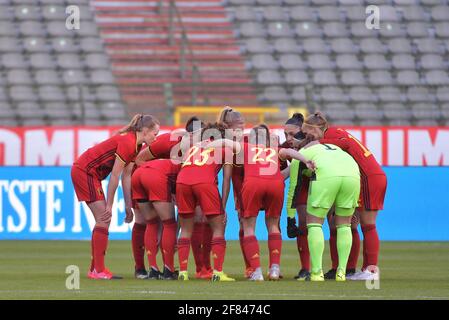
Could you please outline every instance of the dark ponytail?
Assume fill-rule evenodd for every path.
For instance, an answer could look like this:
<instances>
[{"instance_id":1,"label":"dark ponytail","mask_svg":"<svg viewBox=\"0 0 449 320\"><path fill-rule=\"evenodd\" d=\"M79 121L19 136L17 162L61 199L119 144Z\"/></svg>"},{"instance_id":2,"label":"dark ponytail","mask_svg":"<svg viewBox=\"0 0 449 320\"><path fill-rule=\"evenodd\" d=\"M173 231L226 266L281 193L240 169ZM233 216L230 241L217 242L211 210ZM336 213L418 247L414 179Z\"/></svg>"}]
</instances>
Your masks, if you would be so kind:
<instances>
[{"instance_id":1,"label":"dark ponytail","mask_svg":"<svg viewBox=\"0 0 449 320\"><path fill-rule=\"evenodd\" d=\"M300 127L301 127L304 121L304 116L300 113L294 113L291 118L288 119L285 124L288 125L294 125Z\"/></svg>"},{"instance_id":2,"label":"dark ponytail","mask_svg":"<svg viewBox=\"0 0 449 320\"><path fill-rule=\"evenodd\" d=\"M263 142L266 147L269 147L270 145L271 138L270 134L270 130L268 126L265 124L259 124L251 129L250 134L250 143L255 143L256 141L259 145L260 144L262 137L259 137L259 133L261 133L261 130L265 131L265 137L266 141Z\"/></svg>"},{"instance_id":3,"label":"dark ponytail","mask_svg":"<svg viewBox=\"0 0 449 320\"><path fill-rule=\"evenodd\" d=\"M200 122L200 129L204 128L205 124L196 116L192 116L192 117L188 119L185 126L185 130L190 133L194 132L195 126L194 127L195 122Z\"/></svg>"}]
</instances>

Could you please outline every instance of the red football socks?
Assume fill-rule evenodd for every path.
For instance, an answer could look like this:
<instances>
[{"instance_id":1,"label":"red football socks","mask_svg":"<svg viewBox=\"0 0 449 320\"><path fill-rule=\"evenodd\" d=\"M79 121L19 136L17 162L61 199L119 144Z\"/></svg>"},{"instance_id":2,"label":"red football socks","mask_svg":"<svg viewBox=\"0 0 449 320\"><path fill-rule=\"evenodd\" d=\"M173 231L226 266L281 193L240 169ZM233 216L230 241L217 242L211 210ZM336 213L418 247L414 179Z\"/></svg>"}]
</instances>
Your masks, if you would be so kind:
<instances>
[{"instance_id":1,"label":"red football socks","mask_svg":"<svg viewBox=\"0 0 449 320\"><path fill-rule=\"evenodd\" d=\"M191 245L196 267L196 272L200 272L202 270L203 264L202 244L203 240L203 224L201 223L195 223L193 229L191 239Z\"/></svg>"},{"instance_id":2,"label":"red football socks","mask_svg":"<svg viewBox=\"0 0 449 320\"><path fill-rule=\"evenodd\" d=\"M144 238L145 247L149 264L149 267L158 270L157 261L156 259L158 250L158 239L159 223L160 221L158 217L148 220L146 227Z\"/></svg>"},{"instance_id":3,"label":"red football socks","mask_svg":"<svg viewBox=\"0 0 449 320\"><path fill-rule=\"evenodd\" d=\"M239 231L239 241L242 254L244 259L245 267L247 269L251 267L251 266L247 258L246 257L244 249L244 231L245 230L241 229Z\"/></svg>"},{"instance_id":4,"label":"red football socks","mask_svg":"<svg viewBox=\"0 0 449 320\"><path fill-rule=\"evenodd\" d=\"M250 264L252 269L255 269L260 268L260 254L259 245L256 237L254 236L245 236L243 240L244 249L246 257Z\"/></svg>"},{"instance_id":5,"label":"red football socks","mask_svg":"<svg viewBox=\"0 0 449 320\"><path fill-rule=\"evenodd\" d=\"M380 245L379 239L375 223L368 225L362 226L362 230L364 238L363 243L363 265L362 270L364 270L369 266L377 266L378 262L378 258Z\"/></svg>"},{"instance_id":6,"label":"red football socks","mask_svg":"<svg viewBox=\"0 0 449 320\"><path fill-rule=\"evenodd\" d=\"M143 224L135 223L132 230L132 250L135 263L135 269L137 270L141 269L145 269L144 259L145 253L145 245L144 240L145 236L146 224Z\"/></svg>"},{"instance_id":7,"label":"red football socks","mask_svg":"<svg viewBox=\"0 0 449 320\"><path fill-rule=\"evenodd\" d=\"M188 259L190 251L190 248L191 242L189 238L179 238L177 243L178 247L178 256L180 267L180 271L187 271L188 263Z\"/></svg>"},{"instance_id":8,"label":"red football socks","mask_svg":"<svg viewBox=\"0 0 449 320\"><path fill-rule=\"evenodd\" d=\"M177 224L175 219L169 219L163 221L163 227L161 245L161 249L165 266L172 272L174 271L174 258L176 239Z\"/></svg>"},{"instance_id":9,"label":"red football socks","mask_svg":"<svg viewBox=\"0 0 449 320\"><path fill-rule=\"evenodd\" d=\"M213 233L209 223L205 222L207 223L203 223L202 244L202 265L206 270L210 270L211 268L211 262L210 258Z\"/></svg>"},{"instance_id":10,"label":"red football socks","mask_svg":"<svg viewBox=\"0 0 449 320\"><path fill-rule=\"evenodd\" d=\"M224 238L222 237L213 237L211 243L211 248L212 254L214 261L214 270L220 272L223 270L223 266L226 249L226 242Z\"/></svg>"},{"instance_id":11,"label":"red football socks","mask_svg":"<svg viewBox=\"0 0 449 320\"><path fill-rule=\"evenodd\" d=\"M270 233L268 236L269 261L269 263L270 269L273 264L281 265L280 264L280 260L282 248L282 241L281 234L279 233Z\"/></svg>"},{"instance_id":12,"label":"red football socks","mask_svg":"<svg viewBox=\"0 0 449 320\"><path fill-rule=\"evenodd\" d=\"M347 265L347 269L356 269L359 255L360 247L360 237L357 229L351 229L352 233L352 245Z\"/></svg>"},{"instance_id":13,"label":"red football socks","mask_svg":"<svg viewBox=\"0 0 449 320\"><path fill-rule=\"evenodd\" d=\"M297 244L300 257L301 264L301 268L310 271L310 254L308 244L308 238L307 240L308 233L307 228L306 226L302 227L302 225L300 228L301 234L297 236Z\"/></svg>"},{"instance_id":14,"label":"red football socks","mask_svg":"<svg viewBox=\"0 0 449 320\"><path fill-rule=\"evenodd\" d=\"M98 226L94 228L93 233L92 239L93 247L94 255L93 253L95 270L99 273L103 272L105 268L105 256L108 244L108 228L98 227Z\"/></svg>"}]
</instances>

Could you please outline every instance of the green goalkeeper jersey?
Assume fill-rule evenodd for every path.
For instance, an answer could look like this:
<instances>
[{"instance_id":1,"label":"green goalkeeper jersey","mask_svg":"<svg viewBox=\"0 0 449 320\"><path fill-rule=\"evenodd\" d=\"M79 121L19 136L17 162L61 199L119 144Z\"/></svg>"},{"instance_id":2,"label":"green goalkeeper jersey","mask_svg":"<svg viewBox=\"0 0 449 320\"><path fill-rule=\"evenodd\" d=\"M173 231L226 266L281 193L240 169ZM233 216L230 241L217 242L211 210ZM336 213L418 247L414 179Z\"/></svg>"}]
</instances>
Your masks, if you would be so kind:
<instances>
[{"instance_id":1,"label":"green goalkeeper jersey","mask_svg":"<svg viewBox=\"0 0 449 320\"><path fill-rule=\"evenodd\" d=\"M359 168L355 160L347 153L337 146L330 144L317 144L301 150L298 152L308 159L314 161L316 165L315 176L315 180L322 180L334 177L354 177L358 179L360 178Z\"/></svg>"}]
</instances>

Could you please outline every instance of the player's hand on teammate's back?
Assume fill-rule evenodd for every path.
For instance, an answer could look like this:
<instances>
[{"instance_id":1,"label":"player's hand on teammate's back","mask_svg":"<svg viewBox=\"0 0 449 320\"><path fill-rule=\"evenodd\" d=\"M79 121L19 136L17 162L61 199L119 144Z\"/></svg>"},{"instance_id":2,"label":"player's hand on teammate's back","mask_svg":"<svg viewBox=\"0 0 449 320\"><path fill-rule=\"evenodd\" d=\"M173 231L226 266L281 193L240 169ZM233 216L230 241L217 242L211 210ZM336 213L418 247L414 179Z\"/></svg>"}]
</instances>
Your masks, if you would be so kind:
<instances>
[{"instance_id":1,"label":"player's hand on teammate's back","mask_svg":"<svg viewBox=\"0 0 449 320\"><path fill-rule=\"evenodd\" d=\"M131 223L133 220L134 215L133 211L131 207L126 207L125 210L126 215L125 218L125 223Z\"/></svg>"},{"instance_id":2,"label":"player's hand on teammate's back","mask_svg":"<svg viewBox=\"0 0 449 320\"><path fill-rule=\"evenodd\" d=\"M296 219L294 218L287 217L287 236L290 238L295 238L298 236L299 232L299 230L296 224Z\"/></svg>"},{"instance_id":3,"label":"player's hand on teammate's back","mask_svg":"<svg viewBox=\"0 0 449 320\"><path fill-rule=\"evenodd\" d=\"M314 161L310 160L309 160L305 163L307 167L307 168L313 171L317 170L316 169L316 165Z\"/></svg>"}]
</instances>

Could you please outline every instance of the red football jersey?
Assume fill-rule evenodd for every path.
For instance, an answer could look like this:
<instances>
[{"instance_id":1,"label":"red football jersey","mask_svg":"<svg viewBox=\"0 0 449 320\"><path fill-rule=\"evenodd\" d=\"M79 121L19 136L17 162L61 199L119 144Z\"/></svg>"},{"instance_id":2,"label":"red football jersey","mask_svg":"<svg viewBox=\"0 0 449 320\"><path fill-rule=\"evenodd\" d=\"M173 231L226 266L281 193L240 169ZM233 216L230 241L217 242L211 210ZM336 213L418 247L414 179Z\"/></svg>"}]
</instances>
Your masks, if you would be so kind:
<instances>
[{"instance_id":1,"label":"red football jersey","mask_svg":"<svg viewBox=\"0 0 449 320\"><path fill-rule=\"evenodd\" d=\"M149 150L152 155L157 159L170 159L170 155L172 148L178 144L181 141L182 137L178 135L172 137L172 133L166 133L156 137L156 138L149 146Z\"/></svg>"},{"instance_id":2,"label":"red football jersey","mask_svg":"<svg viewBox=\"0 0 449 320\"><path fill-rule=\"evenodd\" d=\"M340 128L332 127L325 131L323 139L319 140L320 143L324 143L333 144L339 147L351 155L358 164L362 175L370 175L385 174L384 172L372 153L358 140L346 131Z\"/></svg>"},{"instance_id":3,"label":"red football jersey","mask_svg":"<svg viewBox=\"0 0 449 320\"><path fill-rule=\"evenodd\" d=\"M177 175L179 172L181 168L181 164L178 162L174 161L170 159L157 159L149 161L142 165L143 166L141 167L154 169L161 173L166 175L169 176Z\"/></svg>"},{"instance_id":4,"label":"red football jersey","mask_svg":"<svg viewBox=\"0 0 449 320\"><path fill-rule=\"evenodd\" d=\"M244 143L244 178L251 177L258 177L268 179L283 179L280 169L280 161L278 152L278 148L273 148L267 147L263 145L255 145L247 143Z\"/></svg>"},{"instance_id":5,"label":"red football jersey","mask_svg":"<svg viewBox=\"0 0 449 320\"><path fill-rule=\"evenodd\" d=\"M137 140L135 132L126 132L128 133L118 134L90 148L86 151L75 161L74 165L77 165L85 170L90 174L101 180L105 179L111 172L115 162L116 157L122 160L126 165L134 161L141 148L141 145L137 145Z\"/></svg>"},{"instance_id":6,"label":"red football jersey","mask_svg":"<svg viewBox=\"0 0 449 320\"><path fill-rule=\"evenodd\" d=\"M222 167L226 162L226 158L225 154L232 156L232 151L225 148L216 149L212 148L203 148L195 146L191 147L183 159L183 163L177 179L177 183L189 185L209 183L207 184L217 184L218 182L217 176ZM228 164L232 164L231 160Z\"/></svg>"}]
</instances>

